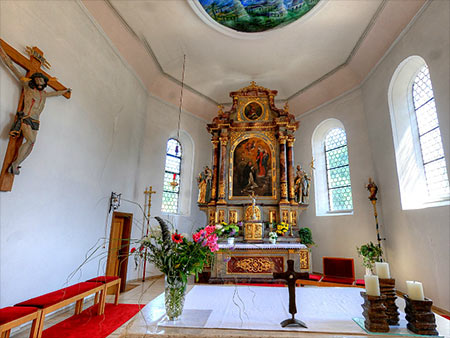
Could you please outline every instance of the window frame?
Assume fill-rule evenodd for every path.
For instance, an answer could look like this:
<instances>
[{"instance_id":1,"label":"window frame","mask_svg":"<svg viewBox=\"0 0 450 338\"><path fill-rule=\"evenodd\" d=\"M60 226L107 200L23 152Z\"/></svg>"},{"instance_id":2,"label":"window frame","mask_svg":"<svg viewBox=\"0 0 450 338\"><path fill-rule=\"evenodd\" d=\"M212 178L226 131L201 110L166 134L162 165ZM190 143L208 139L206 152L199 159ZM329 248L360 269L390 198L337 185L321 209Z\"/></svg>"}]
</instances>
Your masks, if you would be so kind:
<instances>
[{"instance_id":1,"label":"window frame","mask_svg":"<svg viewBox=\"0 0 450 338\"><path fill-rule=\"evenodd\" d=\"M183 150L181 142L177 138L172 137L167 140L166 145L165 157L164 168L162 196L161 211L162 213L176 215L180 214L180 205L182 173L183 154ZM178 175L178 189L176 192L170 191L164 189L166 173L169 173L173 177L174 174ZM170 211L164 210L164 197L166 193L172 194L176 194L177 198L176 208L176 212L172 212ZM180 158L179 168L179 172L177 173L167 170L167 166L166 164L168 156L175 158ZM168 145L171 140L174 140L179 148L179 156L169 154L168 149Z\"/></svg>"},{"instance_id":2,"label":"window frame","mask_svg":"<svg viewBox=\"0 0 450 338\"><path fill-rule=\"evenodd\" d=\"M398 65L393 74L389 85L388 94L388 100L389 108L398 181L402 210L411 210L448 205L450 204L450 195L437 198L429 195L426 181L425 170L423 163L423 157L419 137L419 129L415 110L413 94L413 86L417 75L424 65L429 68L431 84L432 82L432 72L429 66L423 58L416 55L412 55L404 60ZM433 95L436 107L436 113L439 121L439 113L434 88ZM447 162L447 159L444 148L444 157Z\"/></svg>"},{"instance_id":3,"label":"window frame","mask_svg":"<svg viewBox=\"0 0 450 338\"><path fill-rule=\"evenodd\" d=\"M353 210L353 208L346 209L340 209L332 210L332 205L331 190L350 187L350 193L352 196L351 182L350 171L350 167L348 157L348 144L346 132L343 128L336 127L328 130L324 138L324 143L325 165L325 169L327 182L328 202L328 213L345 213ZM334 187L330 187L329 176L329 171L336 169L343 168L348 166L349 176L348 178L350 183L351 184L347 185ZM346 147L347 159L347 164L336 167L330 168L328 166L328 152L338 149ZM327 138L330 133L333 129L338 129L342 130L345 135L345 144L331 149L327 149L327 141L326 143ZM351 203L353 207L353 198Z\"/></svg>"},{"instance_id":4,"label":"window frame","mask_svg":"<svg viewBox=\"0 0 450 338\"><path fill-rule=\"evenodd\" d=\"M353 215L354 213L353 192L351 179L350 156L349 148L346 129L340 120L333 118L329 118L318 124L313 133L311 138L312 148L312 152L315 163L315 169L313 173L314 177L314 182L315 208L316 216L346 216ZM353 209L337 210L330 210L330 203L328 185L328 180L326 166L325 143L326 137L331 130L337 128L344 130L346 137L348 164L350 176L350 184Z\"/></svg>"}]
</instances>

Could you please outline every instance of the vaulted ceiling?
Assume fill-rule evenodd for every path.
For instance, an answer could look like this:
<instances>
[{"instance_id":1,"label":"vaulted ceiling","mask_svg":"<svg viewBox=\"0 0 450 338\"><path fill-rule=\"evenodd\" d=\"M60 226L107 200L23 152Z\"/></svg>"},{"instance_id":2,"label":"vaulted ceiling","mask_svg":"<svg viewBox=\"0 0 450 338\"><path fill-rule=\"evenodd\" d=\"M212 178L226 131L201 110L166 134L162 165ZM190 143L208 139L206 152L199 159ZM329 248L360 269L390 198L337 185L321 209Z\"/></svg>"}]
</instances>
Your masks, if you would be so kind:
<instances>
[{"instance_id":1,"label":"vaulted ceiling","mask_svg":"<svg viewBox=\"0 0 450 338\"><path fill-rule=\"evenodd\" d=\"M158 0L112 0L101 3L85 0L85 5L152 93L176 104L182 72L183 55L186 54L186 65L185 82L188 91L186 109L209 121L216 113L215 103L231 103L228 93L246 86L252 81L265 87L278 90L277 100L288 100L294 113L301 114L359 85L423 5L424 0L322 0L308 13L300 19L284 27L261 33L240 33L215 23L204 11L197 0L162 1Z\"/></svg>"}]
</instances>

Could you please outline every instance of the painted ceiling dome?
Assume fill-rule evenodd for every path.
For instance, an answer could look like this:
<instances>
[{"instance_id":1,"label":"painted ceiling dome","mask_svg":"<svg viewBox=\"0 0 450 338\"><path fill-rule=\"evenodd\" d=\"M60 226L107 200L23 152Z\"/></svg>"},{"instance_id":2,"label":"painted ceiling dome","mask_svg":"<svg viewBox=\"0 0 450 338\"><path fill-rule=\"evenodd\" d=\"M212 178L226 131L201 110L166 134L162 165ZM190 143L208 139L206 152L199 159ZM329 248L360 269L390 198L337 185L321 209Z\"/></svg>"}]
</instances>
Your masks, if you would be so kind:
<instances>
[{"instance_id":1,"label":"painted ceiling dome","mask_svg":"<svg viewBox=\"0 0 450 338\"><path fill-rule=\"evenodd\" d=\"M237 31L249 33L266 31L278 27L284 26L295 21L310 11L320 0L199 0L199 2L211 18L220 24Z\"/></svg>"}]
</instances>

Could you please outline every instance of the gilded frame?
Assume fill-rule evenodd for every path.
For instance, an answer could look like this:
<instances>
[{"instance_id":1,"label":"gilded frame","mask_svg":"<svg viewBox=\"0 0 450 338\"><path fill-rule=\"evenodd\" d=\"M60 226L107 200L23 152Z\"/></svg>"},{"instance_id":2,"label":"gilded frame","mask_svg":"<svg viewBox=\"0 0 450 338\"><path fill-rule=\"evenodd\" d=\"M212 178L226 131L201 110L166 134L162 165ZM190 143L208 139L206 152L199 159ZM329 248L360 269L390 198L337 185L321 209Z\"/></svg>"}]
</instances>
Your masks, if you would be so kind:
<instances>
[{"instance_id":1,"label":"gilded frame","mask_svg":"<svg viewBox=\"0 0 450 338\"><path fill-rule=\"evenodd\" d=\"M273 133L267 132L248 132L244 134L239 132L231 134L231 146L229 154L229 168L228 175L229 195L228 200L239 199L246 199L246 196L233 196L233 180L234 152L237 146L243 141L247 139L254 138L259 138L269 145L271 153L271 159L272 181L272 196L258 196L258 199L262 199L277 200L277 189L276 184L277 180L276 159L276 154L275 145L276 141Z\"/></svg>"},{"instance_id":2,"label":"gilded frame","mask_svg":"<svg viewBox=\"0 0 450 338\"><path fill-rule=\"evenodd\" d=\"M265 121L269 119L268 99L265 97L248 96L250 97L239 97L237 120L240 121L250 122ZM260 117L254 120L250 119L247 118L244 113L245 109L249 104L254 102L260 105L262 109L262 113Z\"/></svg>"}]
</instances>

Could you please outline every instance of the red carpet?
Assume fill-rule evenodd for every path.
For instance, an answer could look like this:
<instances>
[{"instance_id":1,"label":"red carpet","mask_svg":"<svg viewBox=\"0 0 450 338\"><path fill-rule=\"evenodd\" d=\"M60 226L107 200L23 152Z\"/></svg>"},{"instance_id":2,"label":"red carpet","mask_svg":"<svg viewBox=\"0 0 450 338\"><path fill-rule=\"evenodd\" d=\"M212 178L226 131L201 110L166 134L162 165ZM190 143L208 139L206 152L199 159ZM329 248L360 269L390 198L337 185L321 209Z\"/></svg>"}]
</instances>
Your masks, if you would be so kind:
<instances>
[{"instance_id":1,"label":"red carpet","mask_svg":"<svg viewBox=\"0 0 450 338\"><path fill-rule=\"evenodd\" d=\"M42 338L105 338L140 311L140 309L145 305L131 304L123 304L115 305L107 302L104 315L98 316L95 315L95 307L93 306L85 310L78 315L73 316L43 331Z\"/></svg>"}]
</instances>

